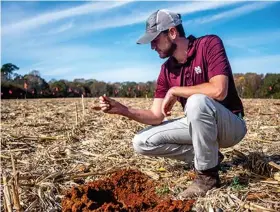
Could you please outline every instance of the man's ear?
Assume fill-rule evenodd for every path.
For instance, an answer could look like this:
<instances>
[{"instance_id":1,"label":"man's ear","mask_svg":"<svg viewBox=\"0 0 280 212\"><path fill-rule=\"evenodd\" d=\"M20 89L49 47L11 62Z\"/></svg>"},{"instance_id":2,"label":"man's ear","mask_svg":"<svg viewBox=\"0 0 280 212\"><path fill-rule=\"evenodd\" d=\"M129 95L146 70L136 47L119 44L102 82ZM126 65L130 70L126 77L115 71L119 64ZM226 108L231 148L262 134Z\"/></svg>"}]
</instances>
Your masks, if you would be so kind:
<instances>
[{"instance_id":1,"label":"man's ear","mask_svg":"<svg viewBox=\"0 0 280 212\"><path fill-rule=\"evenodd\" d=\"M169 28L169 30L168 35L170 39L175 40L176 38L178 33L176 28L174 27L173 27Z\"/></svg>"}]
</instances>

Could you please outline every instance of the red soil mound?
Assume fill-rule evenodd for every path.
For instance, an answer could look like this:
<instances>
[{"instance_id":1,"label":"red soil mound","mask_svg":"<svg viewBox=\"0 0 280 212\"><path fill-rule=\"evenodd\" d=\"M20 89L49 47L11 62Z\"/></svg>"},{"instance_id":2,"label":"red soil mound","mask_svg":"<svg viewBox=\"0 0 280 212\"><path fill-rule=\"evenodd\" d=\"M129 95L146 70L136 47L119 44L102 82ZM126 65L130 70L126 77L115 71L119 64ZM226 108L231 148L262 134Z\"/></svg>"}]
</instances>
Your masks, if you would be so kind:
<instances>
[{"instance_id":1,"label":"red soil mound","mask_svg":"<svg viewBox=\"0 0 280 212\"><path fill-rule=\"evenodd\" d=\"M74 187L67 192L64 199L62 201L62 212L70 212L103 211L107 212L112 211L120 211L124 212L129 211L154 211L158 212L177 211L190 211L190 210L195 200L181 201L183 200L172 200L166 197L164 198L157 195L155 191L156 183L148 176L137 170L121 170L116 172L108 179L91 182L85 185Z\"/></svg>"}]
</instances>

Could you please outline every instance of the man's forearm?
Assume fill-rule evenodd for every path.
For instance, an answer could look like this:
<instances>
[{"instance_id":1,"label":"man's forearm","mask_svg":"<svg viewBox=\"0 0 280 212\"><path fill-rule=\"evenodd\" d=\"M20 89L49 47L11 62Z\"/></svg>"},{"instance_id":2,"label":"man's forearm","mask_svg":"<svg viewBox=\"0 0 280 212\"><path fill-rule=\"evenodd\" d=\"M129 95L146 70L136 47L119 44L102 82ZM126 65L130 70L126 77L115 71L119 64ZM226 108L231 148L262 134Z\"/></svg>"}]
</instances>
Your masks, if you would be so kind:
<instances>
[{"instance_id":1,"label":"man's forearm","mask_svg":"<svg viewBox=\"0 0 280 212\"><path fill-rule=\"evenodd\" d=\"M151 110L137 109L129 108L127 107L126 109L122 111L120 115L122 115L134 120L141 123L149 125L157 125L161 123L163 119L163 117L157 117Z\"/></svg>"},{"instance_id":2,"label":"man's forearm","mask_svg":"<svg viewBox=\"0 0 280 212\"><path fill-rule=\"evenodd\" d=\"M203 94L217 100L222 100L225 98L226 94L227 93L220 89L218 89L213 85L210 83L205 83L197 85L186 87L173 87L172 90L172 94L175 96L187 98L194 94Z\"/></svg>"}]
</instances>

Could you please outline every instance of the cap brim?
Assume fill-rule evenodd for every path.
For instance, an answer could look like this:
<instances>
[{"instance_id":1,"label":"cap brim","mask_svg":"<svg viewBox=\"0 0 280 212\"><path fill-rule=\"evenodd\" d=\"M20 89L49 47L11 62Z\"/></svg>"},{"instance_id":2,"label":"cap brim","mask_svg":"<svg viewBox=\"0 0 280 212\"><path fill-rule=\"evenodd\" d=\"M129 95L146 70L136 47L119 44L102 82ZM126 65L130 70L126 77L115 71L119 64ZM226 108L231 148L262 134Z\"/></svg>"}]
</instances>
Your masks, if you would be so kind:
<instances>
[{"instance_id":1,"label":"cap brim","mask_svg":"<svg viewBox=\"0 0 280 212\"><path fill-rule=\"evenodd\" d=\"M149 33L145 33L137 42L137 44L145 44L149 43L155 39L160 33L160 31L156 31L158 32Z\"/></svg>"}]
</instances>

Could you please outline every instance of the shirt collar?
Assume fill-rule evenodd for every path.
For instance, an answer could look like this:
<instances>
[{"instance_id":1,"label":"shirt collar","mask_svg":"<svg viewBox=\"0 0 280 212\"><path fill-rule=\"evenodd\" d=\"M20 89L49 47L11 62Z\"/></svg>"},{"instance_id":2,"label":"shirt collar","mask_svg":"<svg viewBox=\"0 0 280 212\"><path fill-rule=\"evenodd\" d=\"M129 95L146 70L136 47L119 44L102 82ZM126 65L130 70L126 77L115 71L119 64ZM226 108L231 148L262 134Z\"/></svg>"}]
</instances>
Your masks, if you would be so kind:
<instances>
[{"instance_id":1,"label":"shirt collar","mask_svg":"<svg viewBox=\"0 0 280 212\"><path fill-rule=\"evenodd\" d=\"M187 59L192 58L193 58L194 54L195 56L196 50L196 49L194 45L195 42L194 42L196 39L196 37L192 35L191 35L186 38L190 41L189 42L187 53Z\"/></svg>"}]
</instances>

